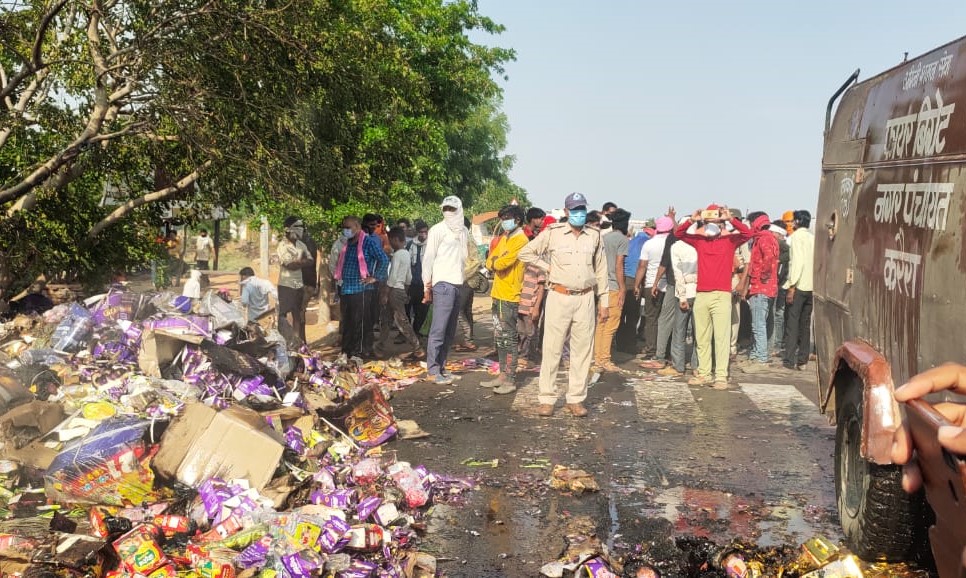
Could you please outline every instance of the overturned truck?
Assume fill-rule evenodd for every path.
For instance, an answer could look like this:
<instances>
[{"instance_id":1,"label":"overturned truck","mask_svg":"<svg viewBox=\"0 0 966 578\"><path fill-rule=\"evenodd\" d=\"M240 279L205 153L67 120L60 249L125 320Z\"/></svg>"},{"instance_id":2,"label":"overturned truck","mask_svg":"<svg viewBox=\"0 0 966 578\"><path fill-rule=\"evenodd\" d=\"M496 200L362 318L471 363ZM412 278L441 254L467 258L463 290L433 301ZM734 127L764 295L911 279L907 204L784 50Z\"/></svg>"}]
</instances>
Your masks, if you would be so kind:
<instances>
[{"instance_id":1,"label":"overturned truck","mask_svg":"<svg viewBox=\"0 0 966 578\"><path fill-rule=\"evenodd\" d=\"M966 41L966 36L859 83L857 70L828 101L820 194L816 223L815 276L815 326L819 379L824 411L833 416L837 427L835 461L839 517L850 548L865 559L910 560L923 552L933 515L922 494L908 496L901 487L901 469L891 462L892 434L901 422L901 410L892 398L893 387L921 371L949 361L966 360L963 338L966 333L966 203ZM962 484L948 490L962 493Z\"/></svg>"}]
</instances>

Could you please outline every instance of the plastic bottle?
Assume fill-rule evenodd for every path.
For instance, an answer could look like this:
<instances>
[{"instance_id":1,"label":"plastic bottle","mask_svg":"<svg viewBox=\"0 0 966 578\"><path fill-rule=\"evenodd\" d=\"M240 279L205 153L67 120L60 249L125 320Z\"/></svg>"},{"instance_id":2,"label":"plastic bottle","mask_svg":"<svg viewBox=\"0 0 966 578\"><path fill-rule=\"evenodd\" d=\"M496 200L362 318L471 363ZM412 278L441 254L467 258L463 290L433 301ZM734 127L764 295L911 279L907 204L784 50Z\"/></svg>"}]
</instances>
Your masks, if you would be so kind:
<instances>
[{"instance_id":1,"label":"plastic bottle","mask_svg":"<svg viewBox=\"0 0 966 578\"><path fill-rule=\"evenodd\" d=\"M52 348L58 351L73 352L79 350L83 343L89 336L94 326L89 311L76 303L71 305L69 314L56 328L51 338Z\"/></svg>"}]
</instances>

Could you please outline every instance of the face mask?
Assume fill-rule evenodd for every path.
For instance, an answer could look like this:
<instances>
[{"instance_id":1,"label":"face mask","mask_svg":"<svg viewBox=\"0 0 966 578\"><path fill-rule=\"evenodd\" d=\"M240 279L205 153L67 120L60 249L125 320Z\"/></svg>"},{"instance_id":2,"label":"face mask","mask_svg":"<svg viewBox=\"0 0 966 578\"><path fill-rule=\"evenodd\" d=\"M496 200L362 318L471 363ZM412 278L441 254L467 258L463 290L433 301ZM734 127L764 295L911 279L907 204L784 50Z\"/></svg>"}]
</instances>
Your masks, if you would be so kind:
<instances>
[{"instance_id":1,"label":"face mask","mask_svg":"<svg viewBox=\"0 0 966 578\"><path fill-rule=\"evenodd\" d=\"M705 226L705 236L710 237L715 237L721 234L721 228L717 224L713 223L707 223Z\"/></svg>"},{"instance_id":2,"label":"face mask","mask_svg":"<svg viewBox=\"0 0 966 578\"><path fill-rule=\"evenodd\" d=\"M517 225L516 226L516 221L512 219L503 220L501 224L504 231L509 232L515 229Z\"/></svg>"},{"instance_id":3,"label":"face mask","mask_svg":"<svg viewBox=\"0 0 966 578\"><path fill-rule=\"evenodd\" d=\"M587 215L587 211L583 210L584 211L570 211L568 219L569 224L575 227L583 227L586 223Z\"/></svg>"},{"instance_id":4,"label":"face mask","mask_svg":"<svg viewBox=\"0 0 966 578\"><path fill-rule=\"evenodd\" d=\"M343 238L347 239L351 239L354 235L354 233L352 229L348 228L343 228L342 233Z\"/></svg>"}]
</instances>

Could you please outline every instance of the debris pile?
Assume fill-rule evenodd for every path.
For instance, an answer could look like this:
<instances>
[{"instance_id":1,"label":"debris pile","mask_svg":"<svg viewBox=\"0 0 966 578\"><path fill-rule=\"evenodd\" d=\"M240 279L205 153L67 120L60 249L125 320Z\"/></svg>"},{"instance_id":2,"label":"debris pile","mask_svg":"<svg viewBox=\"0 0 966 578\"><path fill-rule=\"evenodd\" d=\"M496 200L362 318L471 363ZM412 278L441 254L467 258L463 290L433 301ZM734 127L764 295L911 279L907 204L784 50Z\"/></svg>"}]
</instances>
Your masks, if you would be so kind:
<instances>
[{"instance_id":1,"label":"debris pile","mask_svg":"<svg viewBox=\"0 0 966 578\"><path fill-rule=\"evenodd\" d=\"M233 578L237 575L301 578L311 575L345 578L434 576L436 559L416 549L427 506L469 490L471 482L441 476L397 459L381 445L401 431L388 400L393 390L412 384L420 371L395 361L364 364L355 360L328 361L275 332L246 324L243 311L213 292L198 301L168 294L142 294L116 289L86 302L60 305L40 316L20 316L0 328L0 459L0 576L61 576ZM414 422L404 424L404 432L414 437L425 435Z\"/></svg>"},{"instance_id":2,"label":"debris pile","mask_svg":"<svg viewBox=\"0 0 966 578\"><path fill-rule=\"evenodd\" d=\"M691 577L761 578L767 576L813 578L864 578L861 563L856 556L842 550L822 536L813 537L797 549L790 546L763 548L739 541L722 546L707 539L692 537L681 537L661 542L638 544L630 554L611 560L606 547L595 538L592 526L567 538L568 548L559 559L541 567L541 575L548 577L632 578Z\"/></svg>"}]
</instances>

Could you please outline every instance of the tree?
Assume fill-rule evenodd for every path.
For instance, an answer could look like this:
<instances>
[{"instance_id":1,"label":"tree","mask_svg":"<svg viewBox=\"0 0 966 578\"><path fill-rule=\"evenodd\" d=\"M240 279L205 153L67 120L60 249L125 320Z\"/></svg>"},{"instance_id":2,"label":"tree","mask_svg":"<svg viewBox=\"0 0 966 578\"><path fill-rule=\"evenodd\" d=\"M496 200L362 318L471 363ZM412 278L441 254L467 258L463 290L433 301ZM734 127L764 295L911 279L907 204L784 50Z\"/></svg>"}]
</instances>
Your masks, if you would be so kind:
<instances>
[{"instance_id":1,"label":"tree","mask_svg":"<svg viewBox=\"0 0 966 578\"><path fill-rule=\"evenodd\" d=\"M159 224L157 204L185 197L200 207L228 206L252 196L331 208L350 200L378 205L416 204L441 197L453 184L452 171L446 164L459 142L451 130L500 93L493 77L513 52L470 42L470 29L498 33L502 28L479 13L475 1L409 0L32 0L0 3L0 231L22 233L1 238L0 247L19 258L0 257L0 292L37 270L51 270L65 260L75 272L85 275L145 259L147 247L102 259L106 244L128 244L133 231L150 231ZM58 263L47 257L30 223L60 223L73 239ZM468 185L482 173L466 177Z\"/></svg>"}]
</instances>

